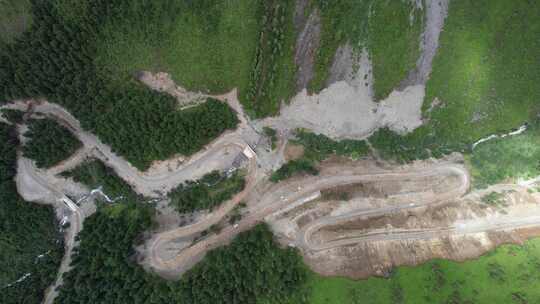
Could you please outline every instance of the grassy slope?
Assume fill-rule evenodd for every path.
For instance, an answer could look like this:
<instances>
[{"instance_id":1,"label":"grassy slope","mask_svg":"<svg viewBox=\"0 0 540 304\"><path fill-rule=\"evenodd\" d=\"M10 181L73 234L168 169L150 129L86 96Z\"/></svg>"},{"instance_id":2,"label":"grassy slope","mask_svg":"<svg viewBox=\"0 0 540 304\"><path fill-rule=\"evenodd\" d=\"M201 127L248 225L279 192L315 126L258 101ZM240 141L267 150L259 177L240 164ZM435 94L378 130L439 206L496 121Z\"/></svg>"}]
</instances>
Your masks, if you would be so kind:
<instances>
[{"instance_id":1,"label":"grassy slope","mask_svg":"<svg viewBox=\"0 0 540 304\"><path fill-rule=\"evenodd\" d=\"M200 7L195 4L188 5L186 1L164 1L162 6L156 5L153 14L145 14L144 18L138 17L142 4L133 3L131 11L125 11L123 18L116 19L106 24L96 63L103 72L112 74L114 78L124 79L130 77L138 70L168 71L179 84L193 90L208 90L212 92L223 92L237 86L244 87L248 84L250 67L255 49L257 38L256 2L244 0L231 0L229 1L202 1Z\"/></svg>"},{"instance_id":2,"label":"grassy slope","mask_svg":"<svg viewBox=\"0 0 540 304\"><path fill-rule=\"evenodd\" d=\"M502 181L507 178L522 178L527 179L540 175L540 122L537 121L530 126L529 130L520 135L488 141L477 146L473 153L469 158L473 178L475 185L482 186Z\"/></svg>"},{"instance_id":3,"label":"grassy slope","mask_svg":"<svg viewBox=\"0 0 540 304\"><path fill-rule=\"evenodd\" d=\"M361 47L365 41L367 34L368 21L367 14L369 11L369 5L371 1L354 1L340 0L336 1L324 0L314 0L315 6L319 8L321 12L322 29L320 46L317 52L314 71L314 77L310 84L309 91L319 91L323 89L337 49L342 44L348 41L355 47Z\"/></svg>"},{"instance_id":4,"label":"grassy slope","mask_svg":"<svg viewBox=\"0 0 540 304\"><path fill-rule=\"evenodd\" d=\"M372 11L369 22L369 33L368 46L373 65L374 89L375 100L380 100L386 98L392 91L408 74L416 65L416 62L420 55L420 40L423 29L424 11L416 8L412 1L385 1L375 1L372 7ZM413 17L413 23L410 22L411 13Z\"/></svg>"},{"instance_id":5,"label":"grassy slope","mask_svg":"<svg viewBox=\"0 0 540 304\"><path fill-rule=\"evenodd\" d=\"M4 44L11 42L14 38L20 34L31 24L30 0L4 0L0 2L0 47Z\"/></svg>"},{"instance_id":6,"label":"grassy slope","mask_svg":"<svg viewBox=\"0 0 540 304\"><path fill-rule=\"evenodd\" d=\"M428 86L426 101L431 101L436 95L446 102L446 107L435 111L432 117L432 123L409 137L412 145L419 143L454 145L472 141L491 133L510 129L519 125L538 110L539 90L534 85L540 79L538 65L540 53L538 43L540 21L533 16L538 16L540 6L532 2L522 1L512 2L501 0L497 1L467 1L451 2L450 17L441 38L441 48L434 64L434 71ZM528 242L525 247L505 246L477 260L460 263L445 261L434 261L418 267L401 267L391 280L374 278L356 282L339 278L312 277L312 303L341 303L535 303L540 301L539 278L535 270L540 260L540 238ZM537 135L530 133L524 135L482 144L471 158L476 167L476 177L485 180L500 179L517 170L525 173L535 169L529 166L537 164ZM477 123L471 123L472 116L476 111L487 117ZM402 290L403 301L397 300L398 290ZM487 166L485 159L498 166ZM496 273L505 273L497 279ZM438 269L443 272L437 277ZM520 301L524 297L528 302Z\"/></svg>"},{"instance_id":7,"label":"grassy slope","mask_svg":"<svg viewBox=\"0 0 540 304\"><path fill-rule=\"evenodd\" d=\"M371 0L357 1L338 0L340 1L318 0L316 2L322 13L322 32L321 45L316 58L314 78L310 85L311 91L319 91L323 89L336 51L339 46L349 41L354 48L359 49L365 46L368 48L373 64L373 70L375 81L374 87L376 99L385 98L406 76L409 71L414 67L419 54L419 41L422 30L423 20L423 11L417 10L410 1L375 1ZM414 18L411 25L409 15L413 12Z\"/></svg>"},{"instance_id":8,"label":"grassy slope","mask_svg":"<svg viewBox=\"0 0 540 304\"><path fill-rule=\"evenodd\" d=\"M518 126L539 110L540 92L538 85L540 81L540 70L538 66L540 59L540 5L534 1L520 0L513 1L497 0L480 0L476 1L450 1L449 15L440 39L440 45L438 53L434 60L432 74L427 86L424 110L428 108L436 96L446 105L431 112L431 125L441 142L471 142L489 134L511 129Z\"/></svg>"},{"instance_id":9,"label":"grassy slope","mask_svg":"<svg viewBox=\"0 0 540 304\"><path fill-rule=\"evenodd\" d=\"M294 73L293 48L295 38L292 21L294 2L290 1L285 7L285 21L282 53L274 59L270 59L271 49L269 43L262 46L264 74L269 77L271 68L276 68L271 81L260 81L250 84L250 77L254 70L256 50L260 41L259 30L262 26L261 21L268 12L262 9L262 2L243 0L220 1L210 0L201 2L177 1L165 1L160 4L152 4L152 14L142 14L143 6L135 2L125 13L106 24L102 41L98 47L99 52L95 62L102 74L112 78L116 84L132 77L136 71L144 70L169 72L177 83L188 89L222 93L238 86L240 99L246 107L249 114L255 116L264 116L277 113L280 101L289 98L292 94ZM260 85L266 96L248 99L249 86Z\"/></svg>"},{"instance_id":10,"label":"grassy slope","mask_svg":"<svg viewBox=\"0 0 540 304\"><path fill-rule=\"evenodd\" d=\"M503 246L476 260L459 263L442 260L436 260L417 267L400 267L390 279L372 278L367 280L353 281L341 278L324 278L313 274L310 285L312 292L311 304L352 304L356 303L369 304L403 303L420 304L457 303L499 304L524 303L538 303L540 299L540 276L537 271L540 266L540 239L533 239L521 246L509 245ZM402 302L396 300L396 295L401 288ZM529 302L520 302L514 299L522 296Z\"/></svg>"},{"instance_id":11,"label":"grassy slope","mask_svg":"<svg viewBox=\"0 0 540 304\"><path fill-rule=\"evenodd\" d=\"M452 1L446 23L440 38L440 47L434 61L432 75L427 84L424 112L430 122L403 138L382 129L369 139L385 158L394 158L404 161L429 157L428 148L436 158L453 151L470 152L471 143L492 133L506 132L532 119L540 112L540 90L537 85L540 81L540 38L540 21L537 17L540 13L540 5L526 0L512 1L495 0L491 1ZM532 138L527 135L522 139L510 139L482 145L472 156L476 171L483 170L484 177L491 175L491 182L501 179L494 175L507 177L522 174L512 170L531 171L536 162L526 160L534 157L534 151L528 155L512 146L512 142L523 146ZM486 161L495 164L501 168L500 173L488 172ZM436 96L443 103L431 111L427 111Z\"/></svg>"},{"instance_id":12,"label":"grassy slope","mask_svg":"<svg viewBox=\"0 0 540 304\"><path fill-rule=\"evenodd\" d=\"M270 114L274 115L278 113L281 101L288 101L293 94L296 69L294 62L294 54L295 34L293 23L293 15L295 8L295 1L288 1L273 0L265 1L258 10L257 18L261 29L257 39L258 43L255 57L251 66L249 86L242 96L248 114L253 117L263 117Z\"/></svg>"}]
</instances>

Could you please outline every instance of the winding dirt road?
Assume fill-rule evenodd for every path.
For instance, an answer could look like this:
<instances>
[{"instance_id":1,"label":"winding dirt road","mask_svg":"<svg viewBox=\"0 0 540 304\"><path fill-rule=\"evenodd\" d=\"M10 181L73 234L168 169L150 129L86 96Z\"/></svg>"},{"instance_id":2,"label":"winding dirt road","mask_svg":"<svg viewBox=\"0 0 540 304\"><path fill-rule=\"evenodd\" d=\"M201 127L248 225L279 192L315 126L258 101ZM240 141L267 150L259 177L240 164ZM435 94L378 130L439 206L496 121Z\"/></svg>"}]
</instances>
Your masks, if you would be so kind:
<instances>
[{"instance_id":1,"label":"winding dirt road","mask_svg":"<svg viewBox=\"0 0 540 304\"><path fill-rule=\"evenodd\" d=\"M443 163L424 170L376 173L360 173L351 171L344 167L341 175L331 175L311 177L294 182L279 184L271 188L258 199L256 203L248 203L251 208L250 212L234 226L225 227L219 234L212 235L179 252L174 258L166 260L159 256L157 247L152 248L151 263L153 269L159 273L173 276L181 274L202 259L208 250L227 244L240 232L248 230L274 213L318 191L344 185L369 182L403 180L455 175L459 178L460 182L458 187L451 189L440 195L435 195L430 199L424 200L423 204L427 205L449 199L461 197L467 190L469 186L469 177L466 169L460 165L449 163ZM384 211L385 212L393 212L403 207L398 206ZM188 233L194 233L201 232L191 228ZM310 243L304 242L300 240L299 245Z\"/></svg>"},{"instance_id":2,"label":"winding dirt road","mask_svg":"<svg viewBox=\"0 0 540 304\"><path fill-rule=\"evenodd\" d=\"M345 215L321 218L307 225L297 234L296 245L303 250L318 251L364 242L398 240L416 240L433 238L455 234L464 234L480 232L513 229L540 225L540 216L533 216L521 219L504 218L497 221L475 225L409 230L404 229L376 230L355 236L337 239L319 243L313 240L313 235L325 226L334 225L358 217L366 217L391 214L406 209L428 206L453 199L459 199L467 192L470 185L469 176L465 166L445 161L422 169L398 169L393 171L375 172L358 172L347 167L335 168L333 173L289 181L272 186L259 196L251 197L248 203L249 209L244 218L235 225L224 227L220 233L211 235L179 251L171 258L164 258L161 254L168 245L184 238L190 239L222 220L241 201L246 199L260 181L257 158L252 158L249 164L246 188L206 217L191 225L164 232L154 235L146 253L147 263L151 269L166 277L176 278L201 260L208 251L228 243L240 232L248 230L268 217L306 199L319 191L345 185L374 182L378 183L456 177L458 181L457 185L450 186L437 194L430 191L406 193L406 199L398 204L381 208L365 210L357 210ZM86 155L93 154L115 169L121 177L133 184L138 192L148 194L159 189L175 186L186 176L193 176L192 167L202 167L224 150L237 148L238 152L245 147L245 143L236 142L239 136L232 132L223 136L208 149L199 153L185 164L173 172L150 175L138 171L126 161L116 155L93 135L82 130L77 120L59 106L43 102L35 106L34 111L52 116L66 124L84 144L84 148L61 165L65 167L72 167L82 160ZM49 173L45 174L35 167L33 162L20 156L19 161L19 175L31 180L35 187L61 201L69 200L54 184ZM67 237L66 252L55 287L61 285L61 274L68 269L75 236L81 230L84 216L78 208L73 209L72 222L72 229ZM56 294L53 287L46 295L45 303L52 303ZM28 103L18 102L9 107L23 109ZM52 168L51 173L61 172L61 168ZM28 183L29 181L22 180L17 183ZM404 202L415 200L414 204ZM204 172L211 170L205 167Z\"/></svg>"},{"instance_id":3,"label":"winding dirt road","mask_svg":"<svg viewBox=\"0 0 540 304\"><path fill-rule=\"evenodd\" d=\"M166 193L186 180L196 179L213 170L227 170L234 159L247 145L243 137L257 137L256 132L251 129L242 113L239 113L240 124L235 131L227 131L201 151L193 155L185 162L174 168L150 170L141 172L124 159L113 152L110 146L103 143L94 135L82 129L79 121L61 106L43 101L28 100L30 101L15 101L0 108L5 108L26 111L31 105L33 112L50 116L67 127L83 144L86 155L92 155L105 163L110 167L124 180L134 187L137 192L148 197L159 197L162 193ZM52 169L55 173L63 171L68 167L74 165L85 158L75 155L75 159ZM234 91L227 95L218 96L236 107L236 97Z\"/></svg>"},{"instance_id":4,"label":"winding dirt road","mask_svg":"<svg viewBox=\"0 0 540 304\"><path fill-rule=\"evenodd\" d=\"M455 223L451 226L443 227L416 229L378 229L352 236L342 237L320 243L312 239L313 235L326 226L337 225L354 219L388 215L395 212L427 206L437 202L443 202L449 199L462 197L463 200L479 200L487 194L495 192L510 192L521 191L527 193L527 188L513 184L498 184L485 189L472 192L465 196L467 181L463 180L460 188L443 194L435 201L426 200L401 206L378 208L366 210L358 210L345 215L321 218L306 225L297 236L297 245L305 250L314 251L320 251L364 242L418 240L425 240L454 235L464 235L485 232L506 231L540 226L540 216L534 215L516 218L515 216L500 216L491 218L486 221L475 221ZM461 195L454 196L457 192L461 192ZM511 200L515 199L510 195Z\"/></svg>"},{"instance_id":5,"label":"winding dirt road","mask_svg":"<svg viewBox=\"0 0 540 304\"><path fill-rule=\"evenodd\" d=\"M192 224L164 232L154 235L150 243L149 249L147 254L151 256L150 265L153 269L163 271L168 270L167 264L160 257L159 253L168 242L172 242L177 239L194 235L208 229L213 225L218 223L244 199L254 186L256 181L257 165L255 158L252 158L249 163L248 172L246 179L247 182L244 190L237 194L230 200L222 204L215 210L206 217Z\"/></svg>"}]
</instances>

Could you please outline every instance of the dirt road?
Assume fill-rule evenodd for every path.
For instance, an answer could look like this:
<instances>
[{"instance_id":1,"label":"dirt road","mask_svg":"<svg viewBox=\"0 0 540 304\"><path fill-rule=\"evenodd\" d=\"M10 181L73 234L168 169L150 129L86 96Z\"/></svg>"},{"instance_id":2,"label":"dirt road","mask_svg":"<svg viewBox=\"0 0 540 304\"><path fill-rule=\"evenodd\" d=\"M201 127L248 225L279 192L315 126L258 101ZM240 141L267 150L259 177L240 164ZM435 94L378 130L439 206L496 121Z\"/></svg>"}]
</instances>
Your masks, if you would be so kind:
<instances>
[{"instance_id":1,"label":"dirt road","mask_svg":"<svg viewBox=\"0 0 540 304\"><path fill-rule=\"evenodd\" d=\"M45 291L43 304L52 304L57 294L56 288L62 284L62 275L70 269L71 257L73 249L75 245L75 238L82 229L82 225L85 217L84 212L53 183L51 181L51 176L37 169L32 161L19 155L16 181L19 193L26 199L29 197L33 200L48 201L57 205L66 204L71 213L69 217L70 226L67 231L64 237L65 241L65 253L62 259L55 283Z\"/></svg>"},{"instance_id":2,"label":"dirt road","mask_svg":"<svg viewBox=\"0 0 540 304\"><path fill-rule=\"evenodd\" d=\"M206 217L192 224L164 232L154 235L147 250L146 255L151 257L149 260L149 266L156 270L167 270L166 264L161 258L159 252L166 246L168 242L174 242L175 239L191 236L208 229L213 225L218 223L243 200L253 187L256 181L257 169L257 164L254 158L250 160L250 162L246 179L247 182L244 190L237 194L230 200L222 204L215 210Z\"/></svg>"},{"instance_id":3,"label":"dirt road","mask_svg":"<svg viewBox=\"0 0 540 304\"><path fill-rule=\"evenodd\" d=\"M71 259L72 253L76 243L75 239L82 229L82 225L84 220L84 216L80 209L74 204L76 208L77 207L70 217L70 226L66 235L65 236L65 252L60 265L55 282L45 293L43 304L52 304L54 300L58 294L57 288L63 284L63 274L70 270ZM70 199L64 196L61 200Z\"/></svg>"},{"instance_id":4,"label":"dirt road","mask_svg":"<svg viewBox=\"0 0 540 304\"><path fill-rule=\"evenodd\" d=\"M184 272L201 260L207 251L229 243L239 232L248 230L268 216L320 190L351 184L393 180L426 178L442 175L457 175L461 181L456 189L450 189L443 195L442 199L458 197L464 194L469 186L469 177L467 171L463 166L449 163L444 163L424 170L410 171L375 173L374 174L353 172L344 167L341 175L319 176L307 178L295 182L279 184L271 188L259 198L257 203L249 203L250 211L237 225L225 227L219 234L212 235L179 252L177 256L172 259L166 260L162 259L157 251L159 248L153 248L151 266L159 273L169 276L177 276ZM425 204L441 201L434 197Z\"/></svg>"},{"instance_id":5,"label":"dirt road","mask_svg":"<svg viewBox=\"0 0 540 304\"><path fill-rule=\"evenodd\" d=\"M84 218L84 214L77 205L68 198L61 189L65 184L65 180L56 177L57 174L75 167L83 161L87 156L94 156L113 168L118 175L132 185L138 193L151 197L170 190L185 180L198 178L210 171L218 169L228 169L236 157L247 145L243 138L249 138L255 141L258 136L250 126L236 98L236 93L234 89L231 93L216 97L222 100L226 100L233 109L237 111L241 123L237 130L225 133L203 150L192 156L189 160L173 169L162 170L163 168L141 172L126 161L112 152L111 148L103 143L94 135L83 130L78 120L62 107L43 101L16 101L1 108L24 110L31 106L34 113L39 113L50 116L68 128L83 143L83 147L68 159L56 166L46 171L36 168L32 161L19 155L18 166L17 185L21 194L27 201L52 202L59 204L67 204L72 213L70 217L70 227L65 237L65 254L61 263L56 282L45 293L44 304L52 303L57 294L56 288L62 284L62 274L69 270L72 251L75 245L75 237L81 231ZM223 206L203 221L185 230L203 230L220 220L238 204L244 196L240 195L234 200ZM178 235L182 235L182 231L173 230L159 236L156 246L162 242ZM255 175L257 166L254 159L250 164L250 172ZM254 181L254 175L248 178L248 190ZM23 125L20 134L24 134ZM20 142L24 142L23 136Z\"/></svg>"},{"instance_id":6,"label":"dirt road","mask_svg":"<svg viewBox=\"0 0 540 304\"><path fill-rule=\"evenodd\" d=\"M179 184L187 180L196 179L213 170L221 170L228 169L236 157L247 145L244 139L248 138L256 142L258 135L248 124L242 113L239 113L240 124L236 130L226 132L209 145L180 165L174 167L151 169L145 172L141 172L124 159L114 153L110 147L102 142L94 135L83 130L78 120L66 110L58 105L43 101L37 102L31 101L17 101L1 107L20 110L26 110L30 104L34 104L33 111L50 116L70 129L73 133L84 145L84 151L90 151L75 156L73 161L67 161L51 170L55 172L60 172L82 160L86 153L100 159L110 167L124 180L133 186L136 192L149 197L156 197L168 192ZM217 97L226 99L237 112L239 107L234 90L232 93Z\"/></svg>"}]
</instances>

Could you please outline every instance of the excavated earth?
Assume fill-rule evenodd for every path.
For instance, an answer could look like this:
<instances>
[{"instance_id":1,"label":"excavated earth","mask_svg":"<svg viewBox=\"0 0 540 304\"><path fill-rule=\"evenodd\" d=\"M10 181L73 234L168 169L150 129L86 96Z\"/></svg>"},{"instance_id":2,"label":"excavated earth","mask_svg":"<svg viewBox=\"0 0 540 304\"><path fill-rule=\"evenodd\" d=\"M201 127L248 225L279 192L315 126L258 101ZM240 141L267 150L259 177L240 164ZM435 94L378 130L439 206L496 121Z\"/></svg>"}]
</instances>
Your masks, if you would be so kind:
<instances>
[{"instance_id":1,"label":"excavated earth","mask_svg":"<svg viewBox=\"0 0 540 304\"><path fill-rule=\"evenodd\" d=\"M435 258L442 258L459 261L475 258L503 243L521 243L528 238L539 234L538 217L530 215L540 214L540 193L512 184L496 185L484 190L474 190L463 196L422 206L423 192L443 193L444 189L456 186L460 181L454 176L417 179L413 181L403 181L368 183L360 183L323 190L320 198L270 218L270 222L280 241L285 245L298 247L303 254L305 262L317 273L329 276L343 276L355 279L366 278L372 275L387 276L395 265L416 265ZM391 206L403 206L391 212L347 218L356 211L383 208L394 208ZM303 235L311 224L342 216L346 218L319 227L308 236ZM495 203L486 203L481 199L494 192L500 193L501 199ZM407 198L407 192L416 192L417 196ZM309 240L308 245L297 241L301 238ZM339 243L350 239L351 243ZM418 237L417 231L425 233ZM369 235L379 235L371 239Z\"/></svg>"},{"instance_id":2,"label":"excavated earth","mask_svg":"<svg viewBox=\"0 0 540 304\"><path fill-rule=\"evenodd\" d=\"M241 122L237 130L226 132L203 150L189 158L179 155L168 160L154 163L147 172L140 172L93 135L83 130L77 120L61 107L44 101L16 101L5 108L24 110L33 107L35 112L54 118L70 128L84 144L84 148L58 166L43 172L34 167L32 161L19 157L17 187L26 200L55 202L72 192L84 192L88 190L55 176L62 171L75 166L87 157L96 157L111 167L140 194L158 198L187 179L195 179L214 169L228 170L248 144L255 148L257 156L248 161L248 175L246 189L212 212L179 218L165 201L159 203L159 228L148 233L148 239L139 249L141 266L173 280L201 260L208 251L228 243L238 234L263 221L268 222L283 246L298 247L308 265L319 274L344 276L357 279L375 275L387 275L393 267L400 265L415 265L434 258L445 258L459 261L476 257L503 243L519 243L530 237L540 235L540 194L517 184L499 184L483 190L471 190L468 172L460 155L456 154L440 160L426 160L403 166L367 159L353 162L337 158L321 163L319 176L298 176L276 184L269 183L266 178L286 160L297 159L303 154L303 147L286 143L291 130L301 127L335 138L365 138L380 127L387 127L404 135L422 124L421 110L427 81L448 7L448 0L426 1L427 23L422 42L422 55L406 80L386 99L376 103L373 99L371 62L366 51L356 52L347 44L340 47L331 68L328 88L315 95L308 95L305 89L312 77L315 52L320 42L321 24L319 12L305 13L309 0L298 0L295 24L299 36L294 60L299 67L295 85L300 92L281 112L280 116L252 122L244 115L235 90L222 96L212 96L187 91L175 84L167 73L140 72L137 79L152 89L169 94L177 98L179 109L197 105L208 97L214 97L228 103L237 113ZM223 223L227 215L241 202L247 203L241 220L233 226L225 224L221 232L199 239L193 238L215 224ZM262 126L271 126L278 130L279 144L275 151L259 142ZM79 211L78 226L71 235L72 241L81 228L86 210ZM495 192L501 195L496 201L487 202L486 196ZM69 266L69 253L62 263ZM55 298L51 292L48 303Z\"/></svg>"}]
</instances>

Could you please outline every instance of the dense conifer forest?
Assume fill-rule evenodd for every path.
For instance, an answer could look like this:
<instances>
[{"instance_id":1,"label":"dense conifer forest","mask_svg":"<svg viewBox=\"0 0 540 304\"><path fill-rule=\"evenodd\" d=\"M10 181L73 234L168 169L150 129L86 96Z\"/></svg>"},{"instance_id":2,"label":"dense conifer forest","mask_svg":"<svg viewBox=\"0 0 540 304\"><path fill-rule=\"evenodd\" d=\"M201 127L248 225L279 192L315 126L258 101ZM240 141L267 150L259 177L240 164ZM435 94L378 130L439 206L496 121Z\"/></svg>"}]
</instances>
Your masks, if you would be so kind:
<instances>
[{"instance_id":1,"label":"dense conifer forest","mask_svg":"<svg viewBox=\"0 0 540 304\"><path fill-rule=\"evenodd\" d=\"M225 104L213 99L199 106L182 111L176 111L176 100L168 95L152 91L131 79L119 85L112 85L106 74L100 71L94 64L102 23L111 18L117 18L133 4L127 0L76 1L58 0L54 1L32 1L33 21L31 27L13 42L0 48L0 103L20 98L44 97L65 107L79 119L83 127L96 134L116 152L125 157L141 170L147 168L152 160L168 158L176 153L192 154L227 129L234 128L238 121L233 111ZM146 2L149 10L153 10L154 2ZM70 7L67 14L65 7Z\"/></svg>"},{"instance_id":2,"label":"dense conifer forest","mask_svg":"<svg viewBox=\"0 0 540 304\"><path fill-rule=\"evenodd\" d=\"M51 207L38 205L25 201L19 196L13 179L16 172L16 154L18 142L14 128L0 122L0 185L0 303L7 304L37 304L41 303L44 291L55 279L58 266L63 254L62 237L56 228L54 212Z\"/></svg>"},{"instance_id":3,"label":"dense conifer forest","mask_svg":"<svg viewBox=\"0 0 540 304\"><path fill-rule=\"evenodd\" d=\"M229 177L217 170L207 174L197 181L188 181L180 185L169 193L171 200L171 204L180 212L192 212L198 210L211 209L217 206L223 202L233 197L233 195L243 190L245 186L245 180L243 175L237 171Z\"/></svg>"},{"instance_id":4,"label":"dense conifer forest","mask_svg":"<svg viewBox=\"0 0 540 304\"><path fill-rule=\"evenodd\" d=\"M65 177L72 177L75 181L83 184L93 189L100 187L104 193L114 200L116 199L121 202L128 201L134 202L139 200L140 196L125 181L118 177L112 168L108 167L98 160L87 160L72 170L61 173Z\"/></svg>"},{"instance_id":5,"label":"dense conifer forest","mask_svg":"<svg viewBox=\"0 0 540 304\"><path fill-rule=\"evenodd\" d=\"M43 168L51 167L68 158L80 148L82 147L82 143L70 133L68 129L60 125L53 120L49 119L35 119L29 121L29 130L24 134L30 140L24 145L23 152L24 156L29 158L35 160L37 166Z\"/></svg>"},{"instance_id":6,"label":"dense conifer forest","mask_svg":"<svg viewBox=\"0 0 540 304\"><path fill-rule=\"evenodd\" d=\"M180 281L166 281L144 271L135 261L134 243L139 235L151 225L152 209L131 203L104 206L85 221L85 227L80 236L81 243L75 254L72 264L74 268L65 275L64 285L60 289L60 294L55 303L63 304L74 303L164 303L202 304L219 303L255 303L263 300L272 303L283 303L292 296L298 297L297 291L304 286L307 274L300 257L293 249L282 249L277 246L270 231L266 225L260 225L248 232L241 233L230 245L209 252L202 262L182 276Z\"/></svg>"}]
</instances>

